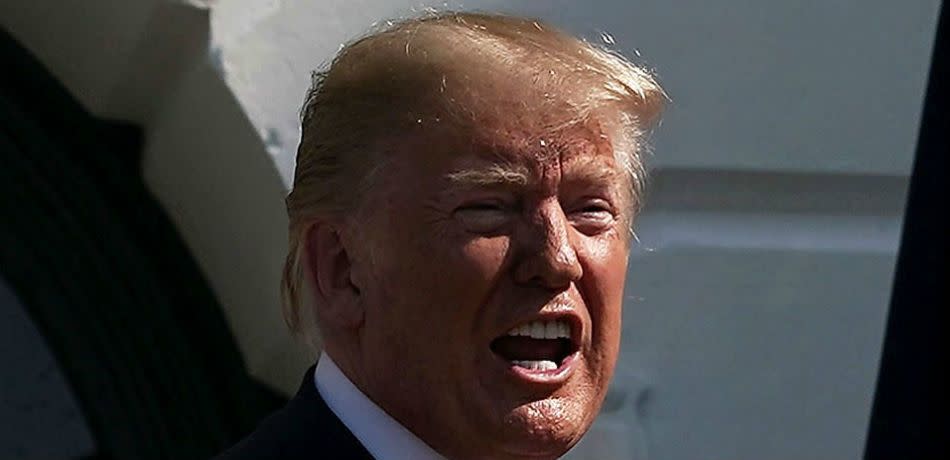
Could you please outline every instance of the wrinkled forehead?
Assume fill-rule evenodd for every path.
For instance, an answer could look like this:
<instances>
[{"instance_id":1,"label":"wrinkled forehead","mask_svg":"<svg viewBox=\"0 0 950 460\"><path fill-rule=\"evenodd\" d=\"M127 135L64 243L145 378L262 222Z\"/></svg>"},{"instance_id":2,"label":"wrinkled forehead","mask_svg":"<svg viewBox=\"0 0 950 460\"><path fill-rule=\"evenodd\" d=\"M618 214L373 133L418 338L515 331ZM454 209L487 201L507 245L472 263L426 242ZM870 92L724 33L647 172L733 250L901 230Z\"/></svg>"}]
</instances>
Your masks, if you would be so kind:
<instances>
[{"instance_id":1,"label":"wrinkled forehead","mask_svg":"<svg viewBox=\"0 0 950 460\"><path fill-rule=\"evenodd\" d=\"M473 89L468 95L478 95L462 101L456 98L415 110L415 122L393 144L417 166L431 164L430 173L442 177L455 175L463 183L488 185L502 183L535 182L552 174L596 182L614 182L625 186L628 181L614 144L618 126L611 117L619 116L609 110L600 110L581 112L569 101L535 91L514 86L472 81ZM467 109L461 116L452 112L463 106Z\"/></svg>"},{"instance_id":2,"label":"wrinkled forehead","mask_svg":"<svg viewBox=\"0 0 950 460\"><path fill-rule=\"evenodd\" d=\"M395 144L395 155L401 159L403 173L427 183L439 183L441 187L481 188L498 186L534 189L541 185L545 189L571 183L596 184L618 189L618 193L627 189L628 179L615 155L609 133L596 118L588 118L576 123L552 129L544 119L537 120L526 114L510 111L510 117L492 118L460 126L440 126L426 127L424 122L413 129L410 135Z\"/></svg>"},{"instance_id":3,"label":"wrinkled forehead","mask_svg":"<svg viewBox=\"0 0 950 460\"><path fill-rule=\"evenodd\" d=\"M587 118L573 121L569 124L553 125L549 120L533 118L531 114L520 116L513 112L510 117L473 124L469 138L468 158L475 163L504 164L517 166L525 169L533 175L540 175L548 168L569 166L578 167L595 166L602 169L615 167L617 164L610 135L596 119Z\"/></svg>"}]
</instances>

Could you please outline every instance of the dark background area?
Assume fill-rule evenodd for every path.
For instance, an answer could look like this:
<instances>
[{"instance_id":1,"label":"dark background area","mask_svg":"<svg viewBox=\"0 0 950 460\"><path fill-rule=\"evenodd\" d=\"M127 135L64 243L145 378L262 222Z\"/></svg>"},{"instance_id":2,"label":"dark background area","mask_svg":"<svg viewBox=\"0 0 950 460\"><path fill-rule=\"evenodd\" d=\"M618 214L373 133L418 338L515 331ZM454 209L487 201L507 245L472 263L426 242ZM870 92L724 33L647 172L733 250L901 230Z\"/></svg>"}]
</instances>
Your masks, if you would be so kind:
<instances>
[{"instance_id":1,"label":"dark background area","mask_svg":"<svg viewBox=\"0 0 950 460\"><path fill-rule=\"evenodd\" d=\"M950 152L950 23L948 8L944 4L939 20L914 166L912 175L880 369L865 454L866 459L923 458L950 458L950 418L948 413L947 396L950 386L947 377L948 350L946 338L950 329L946 316L950 301L948 294L950 256L950 223L947 200L950 195L948 160Z\"/></svg>"},{"instance_id":2,"label":"dark background area","mask_svg":"<svg viewBox=\"0 0 950 460\"><path fill-rule=\"evenodd\" d=\"M96 446L95 458L204 458L222 450L250 430L263 415L280 405L282 398L250 379L215 299L179 236L142 182L139 162L142 134L137 126L99 119L86 112L53 77L5 32L0 33L0 59L5 69L0 75L0 146L0 274L29 315L55 359L57 372L45 371L49 381L61 374L81 411ZM13 416L27 416L33 409L28 401L14 406ZM61 434L47 432L47 442L56 443ZM42 439L17 439L12 442L36 442Z\"/></svg>"}]
</instances>

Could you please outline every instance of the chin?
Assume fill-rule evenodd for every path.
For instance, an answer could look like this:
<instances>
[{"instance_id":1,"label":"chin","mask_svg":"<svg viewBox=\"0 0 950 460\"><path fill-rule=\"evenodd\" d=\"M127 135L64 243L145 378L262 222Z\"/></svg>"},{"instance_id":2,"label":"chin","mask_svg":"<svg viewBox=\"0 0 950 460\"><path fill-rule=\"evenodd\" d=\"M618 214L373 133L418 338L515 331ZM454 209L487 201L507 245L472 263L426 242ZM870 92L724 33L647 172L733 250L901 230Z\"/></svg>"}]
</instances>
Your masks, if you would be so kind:
<instances>
[{"instance_id":1,"label":"chin","mask_svg":"<svg viewBox=\"0 0 950 460\"><path fill-rule=\"evenodd\" d=\"M513 458L556 458L561 456L577 443L590 426L593 418L578 410L579 403L561 398L551 398L530 402L515 408L504 418L504 426L506 451L511 453Z\"/></svg>"}]
</instances>

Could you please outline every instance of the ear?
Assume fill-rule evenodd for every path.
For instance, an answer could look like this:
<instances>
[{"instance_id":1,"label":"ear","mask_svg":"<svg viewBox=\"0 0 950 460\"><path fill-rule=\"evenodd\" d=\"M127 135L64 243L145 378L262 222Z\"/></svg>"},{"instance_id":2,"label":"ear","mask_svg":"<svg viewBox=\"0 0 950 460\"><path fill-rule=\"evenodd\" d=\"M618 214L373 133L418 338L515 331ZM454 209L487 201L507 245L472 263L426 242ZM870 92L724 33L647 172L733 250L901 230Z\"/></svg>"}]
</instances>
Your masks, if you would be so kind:
<instances>
[{"instance_id":1,"label":"ear","mask_svg":"<svg viewBox=\"0 0 950 460\"><path fill-rule=\"evenodd\" d=\"M316 305L316 313L320 321L331 323L333 327L355 328L362 324L364 313L360 288L354 282L352 258L345 245L339 228L327 222L317 222L308 230L305 244L308 258L308 266L312 275Z\"/></svg>"}]
</instances>

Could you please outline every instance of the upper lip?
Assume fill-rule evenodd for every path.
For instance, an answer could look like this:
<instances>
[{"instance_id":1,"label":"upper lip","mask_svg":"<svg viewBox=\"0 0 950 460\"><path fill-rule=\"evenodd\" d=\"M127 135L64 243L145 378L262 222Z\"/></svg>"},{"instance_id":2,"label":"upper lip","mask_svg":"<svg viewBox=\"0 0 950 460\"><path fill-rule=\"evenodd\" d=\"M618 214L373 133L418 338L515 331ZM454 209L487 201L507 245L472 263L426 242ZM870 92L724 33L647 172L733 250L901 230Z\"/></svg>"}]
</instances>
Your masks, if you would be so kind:
<instances>
[{"instance_id":1,"label":"upper lip","mask_svg":"<svg viewBox=\"0 0 950 460\"><path fill-rule=\"evenodd\" d=\"M572 345L576 348L580 346L583 330L583 322L580 315L570 306L563 305L555 307L547 311L541 311L525 317L521 317L507 326L501 334L496 336L495 338L504 336L513 329L522 325L537 321L564 321L569 325Z\"/></svg>"}]
</instances>

